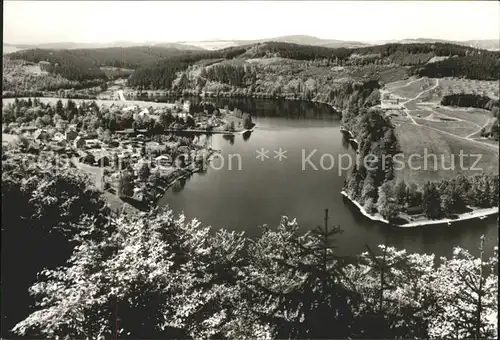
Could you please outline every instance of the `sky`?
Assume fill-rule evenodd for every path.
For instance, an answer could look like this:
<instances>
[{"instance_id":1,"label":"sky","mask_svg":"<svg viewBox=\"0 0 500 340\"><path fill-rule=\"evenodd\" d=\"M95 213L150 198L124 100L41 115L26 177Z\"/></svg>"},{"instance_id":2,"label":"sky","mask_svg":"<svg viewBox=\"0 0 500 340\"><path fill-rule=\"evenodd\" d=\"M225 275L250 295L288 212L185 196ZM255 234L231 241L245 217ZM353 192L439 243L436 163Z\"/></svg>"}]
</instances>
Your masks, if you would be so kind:
<instances>
[{"instance_id":1,"label":"sky","mask_svg":"<svg viewBox=\"0 0 500 340\"><path fill-rule=\"evenodd\" d=\"M166 1L12 1L3 1L4 42L16 44L30 44L60 42L101 43L120 41L143 42L147 41L164 42L212 40L234 40L259 39L298 34L315 36L319 38L358 41L392 40L418 37L452 40L498 39L500 28L500 4L496 1L335 1L275 1L233 1L203 2L189 1L182 2Z\"/></svg>"}]
</instances>

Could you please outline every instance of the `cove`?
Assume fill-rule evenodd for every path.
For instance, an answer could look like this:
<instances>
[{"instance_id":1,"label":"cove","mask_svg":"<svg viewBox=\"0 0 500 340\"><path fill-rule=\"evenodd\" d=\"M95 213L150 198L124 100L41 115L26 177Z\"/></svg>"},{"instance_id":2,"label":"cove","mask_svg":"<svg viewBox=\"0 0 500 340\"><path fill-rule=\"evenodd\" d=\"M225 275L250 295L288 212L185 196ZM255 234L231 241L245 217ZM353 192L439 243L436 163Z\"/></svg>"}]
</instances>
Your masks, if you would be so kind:
<instances>
[{"instance_id":1,"label":"cove","mask_svg":"<svg viewBox=\"0 0 500 340\"><path fill-rule=\"evenodd\" d=\"M195 218L212 227L245 232L248 237L255 237L261 234L259 226L265 224L272 228L277 226L282 214L297 219L303 232L323 223L324 209L330 209L329 225L338 225L345 231L337 236L338 252L345 255L356 255L366 250L365 243L373 249L379 244L388 244L409 252L430 253L449 257L456 246L464 247L477 256L480 236L484 234L486 242L485 256L491 255L493 246L497 244L498 235L496 215L483 220L478 219L454 223L451 228L445 225L433 225L415 228L403 228L393 227L367 219L355 206L343 199L341 192L347 172L339 176L337 163L330 171L319 168L321 154L337 155L348 154L354 157L355 152L350 145L344 142L340 128L340 116L326 105L305 102L281 100L210 98L219 108L228 105L230 109L236 107L251 114L257 126L253 134L231 136L213 135L209 137L212 148L221 150L220 157L225 163L223 167L220 159L214 159L214 168L209 167L206 172L197 174L188 179L176 183L159 201L159 206L168 206L178 212L184 212L188 218ZM302 171L302 153L304 149L308 155L311 150L318 150L311 158L319 169L315 170L308 166ZM268 150L267 158L262 161L256 157L261 149ZM286 151L286 159L275 158L280 148ZM238 170L238 161L236 155L240 156L242 170ZM232 161L230 170L228 164L230 156ZM196 103L197 99L188 98Z\"/></svg>"}]
</instances>

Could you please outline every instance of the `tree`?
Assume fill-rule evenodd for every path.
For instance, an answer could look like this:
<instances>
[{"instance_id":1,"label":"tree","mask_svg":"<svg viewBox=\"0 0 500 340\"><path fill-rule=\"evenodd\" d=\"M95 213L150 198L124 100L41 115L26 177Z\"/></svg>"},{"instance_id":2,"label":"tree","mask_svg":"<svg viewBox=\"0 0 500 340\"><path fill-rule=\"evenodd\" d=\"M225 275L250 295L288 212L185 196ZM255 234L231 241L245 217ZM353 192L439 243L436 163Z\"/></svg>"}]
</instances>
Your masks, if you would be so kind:
<instances>
[{"instance_id":1,"label":"tree","mask_svg":"<svg viewBox=\"0 0 500 340\"><path fill-rule=\"evenodd\" d=\"M262 321L271 321L275 328L274 338L310 338L345 337L350 335L353 317L351 304L355 304L357 296L350 288L351 284L342 279L345 275L342 268L346 259L335 254L332 237L340 232L339 227L327 228L328 215L326 211L324 227L319 227L303 236L298 236L298 226L296 221L283 217L276 232L264 227L263 235L249 247L250 262L247 271L246 285L250 299L248 303Z\"/></svg>"},{"instance_id":2,"label":"tree","mask_svg":"<svg viewBox=\"0 0 500 340\"><path fill-rule=\"evenodd\" d=\"M497 246L494 256L488 260L483 259L484 237L482 235L479 248L480 254L479 259L474 258L468 251L458 247L454 251L452 259L448 260L443 258L436 274L436 280L432 283L438 299L438 304L442 306L430 324L430 336L438 338L495 338L497 330L498 278L497 259Z\"/></svg>"},{"instance_id":3,"label":"tree","mask_svg":"<svg viewBox=\"0 0 500 340\"><path fill-rule=\"evenodd\" d=\"M119 197L132 197L133 193L134 185L132 176L126 170L121 176L119 182L118 189L118 193Z\"/></svg>"},{"instance_id":4,"label":"tree","mask_svg":"<svg viewBox=\"0 0 500 340\"><path fill-rule=\"evenodd\" d=\"M378 192L377 209L382 216L389 221L390 221L398 217L400 212L401 208L400 206L396 204L394 196L393 186L393 182L386 182L379 188Z\"/></svg>"},{"instance_id":5,"label":"tree","mask_svg":"<svg viewBox=\"0 0 500 340\"><path fill-rule=\"evenodd\" d=\"M369 174L365 179L363 183L363 187L361 192L361 196L360 200L363 202L368 199L373 199L371 200L375 201L377 197L377 189L375 185L375 183L373 179Z\"/></svg>"},{"instance_id":6,"label":"tree","mask_svg":"<svg viewBox=\"0 0 500 340\"><path fill-rule=\"evenodd\" d=\"M110 130L109 129L105 129L103 133L102 134L102 138L103 142L108 143L111 141L112 135Z\"/></svg>"},{"instance_id":7,"label":"tree","mask_svg":"<svg viewBox=\"0 0 500 340\"><path fill-rule=\"evenodd\" d=\"M407 201L407 192L408 188L404 180L399 180L394 187L394 190L395 202L402 207L406 205Z\"/></svg>"},{"instance_id":8,"label":"tree","mask_svg":"<svg viewBox=\"0 0 500 340\"><path fill-rule=\"evenodd\" d=\"M143 163L139 170L138 174L140 179L143 181L146 181L149 177L151 173L150 169L149 164L145 163Z\"/></svg>"},{"instance_id":9,"label":"tree","mask_svg":"<svg viewBox=\"0 0 500 340\"><path fill-rule=\"evenodd\" d=\"M422 192L420 191L415 183L411 183L407 188L406 198L408 205L408 206L413 207L418 206L422 204Z\"/></svg>"},{"instance_id":10,"label":"tree","mask_svg":"<svg viewBox=\"0 0 500 340\"><path fill-rule=\"evenodd\" d=\"M38 128L43 128L45 125L44 121L41 117L37 117L39 118L36 118L35 122L35 126Z\"/></svg>"},{"instance_id":11,"label":"tree","mask_svg":"<svg viewBox=\"0 0 500 340\"><path fill-rule=\"evenodd\" d=\"M41 164L38 159L28 154L18 153L2 162L2 237L9 242L2 243L2 315L2 337L12 338L11 330L16 322L27 316L33 303L28 293L28 288L37 280L37 273L44 269L52 269L65 264L73 249L75 240L81 234L86 234L90 238L103 238L107 233L106 222L110 212L100 192L91 186L87 176L73 168L57 165L57 159L48 156L46 164ZM89 215L89 223L84 227L78 224Z\"/></svg>"},{"instance_id":12,"label":"tree","mask_svg":"<svg viewBox=\"0 0 500 340\"><path fill-rule=\"evenodd\" d=\"M244 114L243 121L243 128L247 130L251 129L254 125L252 118L250 114Z\"/></svg>"},{"instance_id":13,"label":"tree","mask_svg":"<svg viewBox=\"0 0 500 340\"><path fill-rule=\"evenodd\" d=\"M427 217L431 219L437 219L443 217L443 212L441 206L441 199L440 194L435 184L430 182L428 182L424 185L422 198L424 211Z\"/></svg>"},{"instance_id":14,"label":"tree","mask_svg":"<svg viewBox=\"0 0 500 340\"><path fill-rule=\"evenodd\" d=\"M393 202L389 202L379 210L380 214L388 221L390 222L396 219L401 211L401 207L397 204Z\"/></svg>"},{"instance_id":15,"label":"tree","mask_svg":"<svg viewBox=\"0 0 500 340\"><path fill-rule=\"evenodd\" d=\"M209 228L203 227L196 221L187 222L184 216L177 216L170 209L162 213L152 211L143 216L121 216L110 221L111 236L102 240L83 239L69 260L68 267L42 272L41 281L31 289L37 299L37 310L16 326L15 332L21 335L56 336L64 338L81 338L90 335L100 338L122 337L143 338L205 338L220 337L231 338L246 331L251 331L250 338L262 338L262 334L254 331L257 322L239 301L241 288L234 284L242 265L244 241L242 234L224 231L212 234Z\"/></svg>"},{"instance_id":16,"label":"tree","mask_svg":"<svg viewBox=\"0 0 500 340\"><path fill-rule=\"evenodd\" d=\"M62 115L64 110L64 107L62 101L59 99L56 104L56 112L57 114Z\"/></svg>"},{"instance_id":17,"label":"tree","mask_svg":"<svg viewBox=\"0 0 500 340\"><path fill-rule=\"evenodd\" d=\"M52 119L50 115L47 114L43 116L42 119L44 126L48 126L52 125Z\"/></svg>"},{"instance_id":18,"label":"tree","mask_svg":"<svg viewBox=\"0 0 500 340\"><path fill-rule=\"evenodd\" d=\"M392 247L380 245L381 254L377 255L367 246L368 252L361 253L356 264L348 264L345 269L346 274L350 281L354 283L357 291L362 293L362 304L352 305L357 316L357 328L363 338L428 338L428 325L438 310L438 306L433 296L432 283L435 278L434 255L418 254L409 254L404 250L398 250Z\"/></svg>"},{"instance_id":19,"label":"tree","mask_svg":"<svg viewBox=\"0 0 500 340\"><path fill-rule=\"evenodd\" d=\"M466 206L465 202L462 195L460 191L459 183L454 179L450 181L443 181L440 186L441 198L441 204L443 212L446 214L463 212L463 210Z\"/></svg>"}]
</instances>

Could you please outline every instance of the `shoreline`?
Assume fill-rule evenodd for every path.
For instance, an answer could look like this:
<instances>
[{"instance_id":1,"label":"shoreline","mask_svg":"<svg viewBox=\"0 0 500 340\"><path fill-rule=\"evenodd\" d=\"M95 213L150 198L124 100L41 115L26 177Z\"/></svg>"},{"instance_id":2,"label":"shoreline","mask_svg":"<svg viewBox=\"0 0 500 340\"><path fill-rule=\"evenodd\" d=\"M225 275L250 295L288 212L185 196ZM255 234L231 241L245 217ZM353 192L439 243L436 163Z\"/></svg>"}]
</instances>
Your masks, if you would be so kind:
<instances>
[{"instance_id":1,"label":"shoreline","mask_svg":"<svg viewBox=\"0 0 500 340\"><path fill-rule=\"evenodd\" d=\"M388 220L385 219L381 216L375 216L368 213L357 201L353 199L343 190L340 193L358 208L361 213L366 217L373 221L377 222L381 222L386 224L390 224Z\"/></svg>"},{"instance_id":2,"label":"shoreline","mask_svg":"<svg viewBox=\"0 0 500 340\"><path fill-rule=\"evenodd\" d=\"M393 224L379 216L369 214L357 201L353 199L342 189L341 194L345 197L358 208L361 213L366 217L373 221L377 222L381 222L388 225L400 228L408 228L440 224L450 224L455 222L459 222L483 217L487 217L495 215L499 213L499 207L485 208L476 208L474 211L460 214L458 214L459 217L455 219L446 218L435 220L426 220L410 222L403 224Z\"/></svg>"}]
</instances>

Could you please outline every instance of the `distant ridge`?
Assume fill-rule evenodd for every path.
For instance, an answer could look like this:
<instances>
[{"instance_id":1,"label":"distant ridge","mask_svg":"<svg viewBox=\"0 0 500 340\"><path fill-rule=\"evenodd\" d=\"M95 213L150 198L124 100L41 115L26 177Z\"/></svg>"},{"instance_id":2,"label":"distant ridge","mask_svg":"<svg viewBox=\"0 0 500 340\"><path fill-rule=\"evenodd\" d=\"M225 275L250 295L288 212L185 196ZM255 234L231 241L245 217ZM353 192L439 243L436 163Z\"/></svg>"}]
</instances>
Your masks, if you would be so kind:
<instances>
[{"instance_id":1,"label":"distant ridge","mask_svg":"<svg viewBox=\"0 0 500 340\"><path fill-rule=\"evenodd\" d=\"M19 50L40 48L41 49L86 49L116 47L127 47L150 46L170 48L181 50L216 50L229 47L249 45L271 41L335 48L353 48L391 43L447 43L489 50L500 50L500 41L497 39L486 39L459 41L443 40L445 39L422 38L394 40L364 41L349 41L330 39L324 39L313 36L305 35L288 35L284 36L274 37L269 38L252 40L213 40L191 41L165 42L141 42L119 41L108 43L83 43L67 42L51 43L29 44L15 44L3 43L4 54Z\"/></svg>"},{"instance_id":2,"label":"distant ridge","mask_svg":"<svg viewBox=\"0 0 500 340\"><path fill-rule=\"evenodd\" d=\"M195 46L186 44L174 43L142 42L116 41L117 42L105 43L85 43L65 42L51 43L29 44L17 44L3 43L4 54L20 50L31 49L49 49L58 50L69 49L67 50L76 49L92 49L99 48L122 47L130 47L149 46L171 48L181 50L203 50L205 49Z\"/></svg>"},{"instance_id":3,"label":"distant ridge","mask_svg":"<svg viewBox=\"0 0 500 340\"><path fill-rule=\"evenodd\" d=\"M500 39L484 39L474 40L456 41L439 39L425 38L417 38L415 39L389 40L384 40L371 42L370 44L375 45L381 44L394 43L401 43L405 44L414 43L446 43L459 45L489 50L495 51L500 50Z\"/></svg>"},{"instance_id":4,"label":"distant ridge","mask_svg":"<svg viewBox=\"0 0 500 340\"><path fill-rule=\"evenodd\" d=\"M230 47L247 45L272 41L290 43L305 45L320 46L334 48L351 48L367 46L370 44L356 41L348 41L329 39L324 39L312 36L304 35L286 35L288 36L283 36L252 40L214 40L178 42L182 44L189 44L206 49L213 50Z\"/></svg>"}]
</instances>

